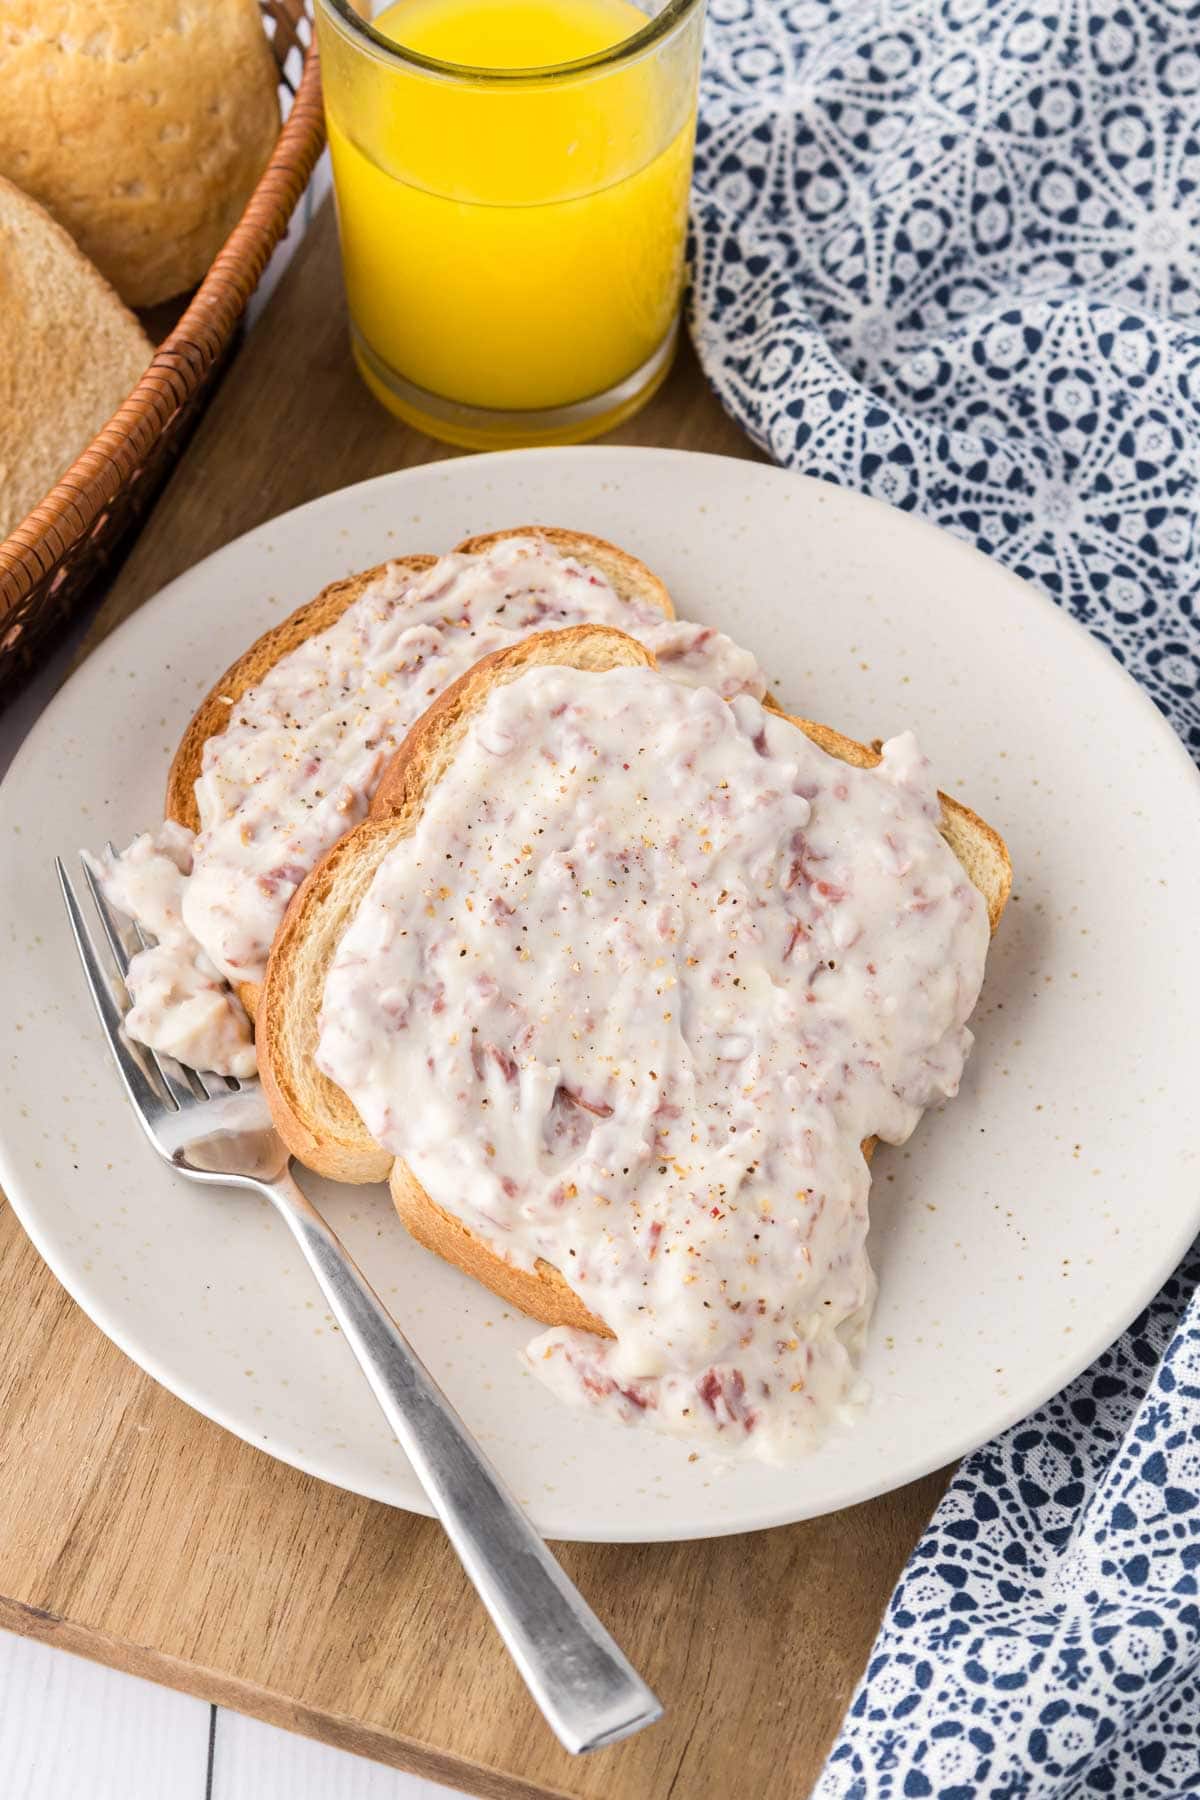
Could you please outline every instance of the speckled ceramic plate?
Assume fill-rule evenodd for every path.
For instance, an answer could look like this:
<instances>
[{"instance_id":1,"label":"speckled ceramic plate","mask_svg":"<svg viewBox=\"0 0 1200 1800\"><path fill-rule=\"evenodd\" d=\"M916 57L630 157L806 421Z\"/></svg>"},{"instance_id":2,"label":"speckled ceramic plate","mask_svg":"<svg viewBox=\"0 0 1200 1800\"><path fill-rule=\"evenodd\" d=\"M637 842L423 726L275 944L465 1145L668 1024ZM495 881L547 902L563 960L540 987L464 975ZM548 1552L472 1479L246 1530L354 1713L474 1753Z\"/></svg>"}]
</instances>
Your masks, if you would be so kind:
<instances>
[{"instance_id":1,"label":"speckled ceramic plate","mask_svg":"<svg viewBox=\"0 0 1200 1800\"><path fill-rule=\"evenodd\" d=\"M213 1420L300 1469L409 1509L428 1509L282 1228L263 1203L194 1189L162 1170L126 1110L91 1016L52 882L52 854L127 836L158 818L167 761L193 706L215 675L257 633L329 580L403 550L443 551L464 534L538 519L593 530L631 547L667 579L682 613L724 626L757 651L791 706L865 738L916 725L943 783L1006 833L1016 869L1014 897L993 950L962 1095L876 1163L871 1247L881 1286L865 1369L875 1396L862 1421L795 1468L688 1461L690 1446L565 1410L518 1366L517 1350L531 1327L405 1237L382 1191L309 1186L547 1535L601 1540L681 1538L763 1527L844 1506L916 1477L987 1439L1058 1389L1120 1332L1167 1275L1200 1225L1194 1008L1200 980L1200 783L1167 725L1105 653L1046 600L951 537L855 495L760 466L674 452L601 448L488 456L419 468L326 497L242 538L178 580L109 639L51 705L0 791L0 916L4 937L0 1039L0 1179L39 1250L96 1323L148 1372Z\"/></svg>"}]
</instances>

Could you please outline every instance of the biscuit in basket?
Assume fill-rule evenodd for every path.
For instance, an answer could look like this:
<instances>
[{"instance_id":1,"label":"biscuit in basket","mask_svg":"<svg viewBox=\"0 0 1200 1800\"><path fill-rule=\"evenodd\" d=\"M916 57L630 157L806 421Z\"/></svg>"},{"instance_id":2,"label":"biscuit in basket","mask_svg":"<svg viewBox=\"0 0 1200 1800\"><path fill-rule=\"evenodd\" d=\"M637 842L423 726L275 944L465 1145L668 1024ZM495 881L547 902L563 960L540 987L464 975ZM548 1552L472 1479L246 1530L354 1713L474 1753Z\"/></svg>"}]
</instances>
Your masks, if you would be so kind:
<instances>
[{"instance_id":1,"label":"biscuit in basket","mask_svg":"<svg viewBox=\"0 0 1200 1800\"><path fill-rule=\"evenodd\" d=\"M237 221L270 155L279 127L277 72L255 0L210 0L188 7L160 0L5 0L0 68L0 172L35 198L62 224L130 306L147 307L197 285Z\"/></svg>"}]
</instances>

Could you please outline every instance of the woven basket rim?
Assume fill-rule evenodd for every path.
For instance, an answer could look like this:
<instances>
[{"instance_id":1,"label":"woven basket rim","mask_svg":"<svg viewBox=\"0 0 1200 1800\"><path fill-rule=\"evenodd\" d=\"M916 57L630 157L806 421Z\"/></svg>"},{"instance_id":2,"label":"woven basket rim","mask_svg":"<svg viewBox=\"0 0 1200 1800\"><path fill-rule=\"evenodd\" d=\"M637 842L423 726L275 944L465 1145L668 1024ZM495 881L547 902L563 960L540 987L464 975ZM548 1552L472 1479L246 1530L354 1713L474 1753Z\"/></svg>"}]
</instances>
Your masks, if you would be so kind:
<instances>
[{"instance_id":1,"label":"woven basket rim","mask_svg":"<svg viewBox=\"0 0 1200 1800\"><path fill-rule=\"evenodd\" d=\"M76 544L95 530L127 482L132 482L168 424L198 390L206 374L228 346L270 256L285 233L325 142L318 53L314 33L304 52L303 68L292 106L267 163L242 214L173 330L159 347L131 393L37 506L0 543L0 627Z\"/></svg>"}]
</instances>

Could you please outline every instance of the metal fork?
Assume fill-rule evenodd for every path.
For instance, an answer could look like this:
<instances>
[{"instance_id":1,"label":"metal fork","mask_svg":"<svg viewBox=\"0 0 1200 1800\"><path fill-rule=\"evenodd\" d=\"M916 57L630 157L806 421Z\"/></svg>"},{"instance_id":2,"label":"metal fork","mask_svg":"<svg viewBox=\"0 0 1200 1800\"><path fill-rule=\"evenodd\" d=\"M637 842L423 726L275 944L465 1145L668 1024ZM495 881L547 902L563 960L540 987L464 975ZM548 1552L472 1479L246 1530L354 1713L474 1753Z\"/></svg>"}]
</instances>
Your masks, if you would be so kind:
<instances>
[{"instance_id":1,"label":"metal fork","mask_svg":"<svg viewBox=\"0 0 1200 1800\"><path fill-rule=\"evenodd\" d=\"M274 1128L259 1085L199 1072L132 1043L121 1029L128 996L123 986L135 937L104 897L86 860L83 874L122 984L105 973L61 859L55 859L61 888L88 985L126 1092L150 1143L176 1172L196 1181L248 1188L269 1198L299 1245L390 1426L405 1451L465 1568L541 1711L567 1751L576 1754L616 1742L660 1718L662 1707L549 1552L338 1238L303 1193L290 1173L290 1155Z\"/></svg>"}]
</instances>

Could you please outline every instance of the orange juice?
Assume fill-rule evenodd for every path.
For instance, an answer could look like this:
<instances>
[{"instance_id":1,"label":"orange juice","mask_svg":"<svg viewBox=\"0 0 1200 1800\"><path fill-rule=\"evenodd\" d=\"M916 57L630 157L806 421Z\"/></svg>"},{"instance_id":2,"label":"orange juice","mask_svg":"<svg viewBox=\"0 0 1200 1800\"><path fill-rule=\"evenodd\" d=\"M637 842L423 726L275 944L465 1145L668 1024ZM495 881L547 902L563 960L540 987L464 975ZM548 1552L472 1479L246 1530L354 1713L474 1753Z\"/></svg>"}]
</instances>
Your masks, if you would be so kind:
<instances>
[{"instance_id":1,"label":"orange juice","mask_svg":"<svg viewBox=\"0 0 1200 1800\"><path fill-rule=\"evenodd\" d=\"M551 441L593 433L633 408L666 369L680 297L694 118L699 6L686 59L670 45L552 77L531 73L608 51L648 25L648 16L626 0L399 0L373 21L375 30L410 53L478 71L532 71L500 80L380 55L351 57L324 17L322 36L328 119L347 292L360 367L385 404L425 427L466 442Z\"/></svg>"}]
</instances>

